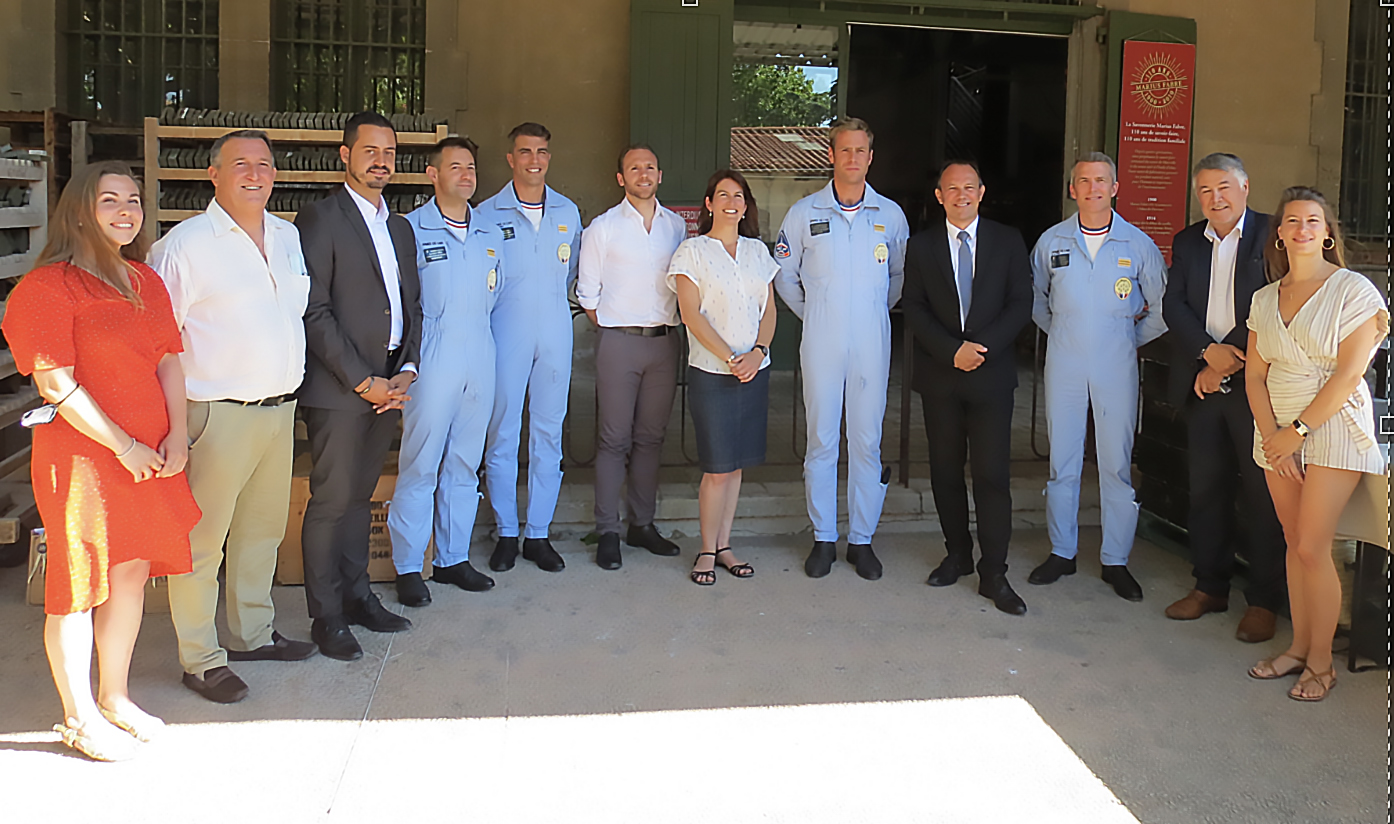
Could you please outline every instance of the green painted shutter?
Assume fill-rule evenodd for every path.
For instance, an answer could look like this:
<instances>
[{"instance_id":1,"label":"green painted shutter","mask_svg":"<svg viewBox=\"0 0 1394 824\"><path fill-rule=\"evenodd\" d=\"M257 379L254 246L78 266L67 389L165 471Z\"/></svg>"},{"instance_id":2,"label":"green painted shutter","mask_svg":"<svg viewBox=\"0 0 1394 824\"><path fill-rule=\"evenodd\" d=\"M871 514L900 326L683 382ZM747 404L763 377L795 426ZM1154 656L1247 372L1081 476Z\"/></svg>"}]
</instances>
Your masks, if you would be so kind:
<instances>
[{"instance_id":1,"label":"green painted shutter","mask_svg":"<svg viewBox=\"0 0 1394 824\"><path fill-rule=\"evenodd\" d=\"M673 205L700 205L710 173L729 164L732 109L733 0L631 0L631 141L651 144L657 152L664 177L659 193L662 202Z\"/></svg>"}]
</instances>

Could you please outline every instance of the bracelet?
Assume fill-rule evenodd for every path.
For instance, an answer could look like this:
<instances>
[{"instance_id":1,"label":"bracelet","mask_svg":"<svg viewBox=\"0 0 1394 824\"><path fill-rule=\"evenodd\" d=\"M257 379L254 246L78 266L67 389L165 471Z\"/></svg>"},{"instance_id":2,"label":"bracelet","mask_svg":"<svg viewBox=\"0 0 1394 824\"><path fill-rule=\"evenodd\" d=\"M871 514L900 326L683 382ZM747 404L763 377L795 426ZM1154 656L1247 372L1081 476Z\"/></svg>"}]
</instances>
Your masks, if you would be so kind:
<instances>
[{"instance_id":1,"label":"bracelet","mask_svg":"<svg viewBox=\"0 0 1394 824\"><path fill-rule=\"evenodd\" d=\"M64 397L53 404L55 408L60 406L64 403L82 387L76 383L75 386Z\"/></svg>"},{"instance_id":2,"label":"bracelet","mask_svg":"<svg viewBox=\"0 0 1394 824\"><path fill-rule=\"evenodd\" d=\"M375 384L376 376L370 376L368 385L361 390L356 390L356 394L360 396L360 397L371 391Z\"/></svg>"},{"instance_id":3,"label":"bracelet","mask_svg":"<svg viewBox=\"0 0 1394 824\"><path fill-rule=\"evenodd\" d=\"M726 365L730 366L730 365L741 356L734 353L725 360Z\"/></svg>"},{"instance_id":4,"label":"bracelet","mask_svg":"<svg viewBox=\"0 0 1394 824\"><path fill-rule=\"evenodd\" d=\"M122 457L123 458L133 450L137 444L137 440L133 437L131 443L122 453L115 455L119 461Z\"/></svg>"}]
</instances>

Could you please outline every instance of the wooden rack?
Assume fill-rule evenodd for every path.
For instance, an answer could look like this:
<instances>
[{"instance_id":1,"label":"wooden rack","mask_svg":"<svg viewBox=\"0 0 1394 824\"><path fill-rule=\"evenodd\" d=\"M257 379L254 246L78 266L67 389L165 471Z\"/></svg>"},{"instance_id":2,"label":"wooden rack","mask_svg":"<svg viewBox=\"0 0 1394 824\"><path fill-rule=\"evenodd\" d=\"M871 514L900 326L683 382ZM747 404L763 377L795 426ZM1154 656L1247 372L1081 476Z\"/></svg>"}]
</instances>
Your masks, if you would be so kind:
<instances>
[{"instance_id":1,"label":"wooden rack","mask_svg":"<svg viewBox=\"0 0 1394 824\"><path fill-rule=\"evenodd\" d=\"M158 118L146 118L144 131L145 199L148 211L155 211L156 220L147 220L145 230L153 240L159 223L177 222L199 214L195 209L160 209L160 181L208 181L207 169L160 167L161 142L165 140L195 141L209 144L237 128L221 126L173 126L161 125ZM261 128L276 145L340 145L342 138L342 130ZM344 180L342 171L311 171L277 170L277 183L337 184ZM447 125L438 125L434 132L397 132L398 146L421 148L432 146L449 134ZM392 184L429 186L431 182L424 173L399 173L393 175ZM293 221L296 212L272 212L278 216Z\"/></svg>"},{"instance_id":2,"label":"wooden rack","mask_svg":"<svg viewBox=\"0 0 1394 824\"><path fill-rule=\"evenodd\" d=\"M10 144L18 149L34 149L46 151L49 159L47 166L47 192L49 199L46 206L50 215L56 206L61 190L75 170L74 164L80 166L86 157L85 121L81 146L74 141L72 124L76 122L72 116L51 108L40 111L0 111L0 126L10 129Z\"/></svg>"},{"instance_id":3,"label":"wooden rack","mask_svg":"<svg viewBox=\"0 0 1394 824\"><path fill-rule=\"evenodd\" d=\"M28 272L45 242L48 213L48 163L16 159L0 158L0 184L8 188L17 184L29 186L30 192L27 204L20 206L0 206L0 229L23 229L29 232L29 248L27 252L0 257L0 279L19 277Z\"/></svg>"}]
</instances>

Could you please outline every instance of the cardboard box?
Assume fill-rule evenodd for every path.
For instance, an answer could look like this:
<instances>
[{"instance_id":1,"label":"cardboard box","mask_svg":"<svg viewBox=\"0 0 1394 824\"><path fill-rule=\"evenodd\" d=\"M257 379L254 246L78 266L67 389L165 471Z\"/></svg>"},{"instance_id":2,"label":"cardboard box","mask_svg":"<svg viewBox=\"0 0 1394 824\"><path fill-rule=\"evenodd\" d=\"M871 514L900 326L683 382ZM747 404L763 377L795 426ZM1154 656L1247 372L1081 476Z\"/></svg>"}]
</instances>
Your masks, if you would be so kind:
<instances>
[{"instance_id":1,"label":"cardboard box","mask_svg":"<svg viewBox=\"0 0 1394 824\"><path fill-rule=\"evenodd\" d=\"M39 528L32 530L26 590L26 602L32 605L42 606L45 601L46 561L46 544L45 529ZM148 579L145 588L144 613L149 614L167 614L171 612L168 590L168 579L164 577Z\"/></svg>"},{"instance_id":2,"label":"cardboard box","mask_svg":"<svg viewBox=\"0 0 1394 824\"><path fill-rule=\"evenodd\" d=\"M297 476L292 478L292 484L286 533L279 549L275 577L276 583L283 585L303 585L304 577L301 532L307 505L310 497L308 477ZM368 575L372 582L394 582L397 574L392 561L392 546L387 524L387 517L397 478L395 474L380 476L372 497ZM434 541L428 546L422 572L424 578L431 577Z\"/></svg>"}]
</instances>

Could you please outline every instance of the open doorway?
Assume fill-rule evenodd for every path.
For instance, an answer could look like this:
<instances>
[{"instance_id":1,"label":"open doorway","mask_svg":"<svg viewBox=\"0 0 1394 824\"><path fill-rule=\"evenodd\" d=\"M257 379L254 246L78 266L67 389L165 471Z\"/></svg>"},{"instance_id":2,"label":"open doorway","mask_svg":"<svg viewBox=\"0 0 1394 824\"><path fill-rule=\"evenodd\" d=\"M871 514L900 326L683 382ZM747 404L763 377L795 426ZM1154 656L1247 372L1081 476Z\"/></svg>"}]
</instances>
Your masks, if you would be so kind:
<instances>
[{"instance_id":1,"label":"open doorway","mask_svg":"<svg viewBox=\"0 0 1394 824\"><path fill-rule=\"evenodd\" d=\"M944 216L933 194L937 170L946 157L977 160L987 188L983 215L1020 229L1028 244L1060 219L1066 104L1067 38L853 23L841 69L847 73L847 113L868 120L876 134L876 159L868 175L873 187L903 206L913 232Z\"/></svg>"}]
</instances>

